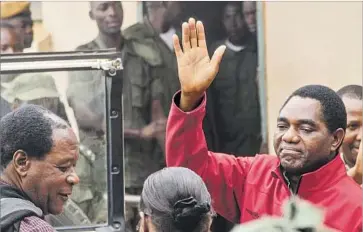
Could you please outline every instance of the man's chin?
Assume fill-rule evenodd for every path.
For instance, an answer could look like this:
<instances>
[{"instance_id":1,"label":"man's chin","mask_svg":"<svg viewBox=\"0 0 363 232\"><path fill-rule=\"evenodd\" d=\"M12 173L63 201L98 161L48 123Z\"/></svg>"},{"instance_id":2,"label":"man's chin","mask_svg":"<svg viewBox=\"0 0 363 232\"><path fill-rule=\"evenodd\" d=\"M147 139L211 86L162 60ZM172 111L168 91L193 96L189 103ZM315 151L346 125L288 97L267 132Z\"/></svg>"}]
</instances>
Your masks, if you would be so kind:
<instances>
[{"instance_id":1,"label":"man's chin","mask_svg":"<svg viewBox=\"0 0 363 232\"><path fill-rule=\"evenodd\" d=\"M121 29L117 27L113 28L108 28L107 30L107 34L112 34L110 35L119 34L121 33Z\"/></svg>"},{"instance_id":2,"label":"man's chin","mask_svg":"<svg viewBox=\"0 0 363 232\"><path fill-rule=\"evenodd\" d=\"M49 209L49 210L48 214L57 215L58 215L64 212L64 205L60 206L59 206Z\"/></svg>"},{"instance_id":3,"label":"man's chin","mask_svg":"<svg viewBox=\"0 0 363 232\"><path fill-rule=\"evenodd\" d=\"M295 173L297 174L302 172L303 166L303 165L295 163L292 163L281 160L281 165L284 170L285 171L289 173L295 174Z\"/></svg>"}]
</instances>

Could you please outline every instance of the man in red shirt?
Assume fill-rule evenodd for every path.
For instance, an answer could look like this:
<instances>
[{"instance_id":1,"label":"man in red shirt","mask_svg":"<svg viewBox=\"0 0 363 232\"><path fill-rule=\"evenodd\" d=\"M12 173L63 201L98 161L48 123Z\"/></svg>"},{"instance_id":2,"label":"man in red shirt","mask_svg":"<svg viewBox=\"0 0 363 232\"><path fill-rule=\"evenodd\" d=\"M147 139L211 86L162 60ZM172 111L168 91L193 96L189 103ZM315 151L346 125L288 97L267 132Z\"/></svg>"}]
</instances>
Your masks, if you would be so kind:
<instances>
[{"instance_id":1,"label":"man in red shirt","mask_svg":"<svg viewBox=\"0 0 363 232\"><path fill-rule=\"evenodd\" d=\"M183 166L191 169L201 176L205 182L213 198L215 211L230 221L242 223L256 219L263 215L282 216L281 205L291 196L296 195L325 209L325 225L343 232L362 232L362 195L360 187L347 175L344 165L339 155L339 150L345 134L347 116L343 102L335 92L326 86L314 85L305 86L295 91L286 101L280 110L274 137L274 146L277 156L271 155L259 155L249 158L232 156L208 151L202 127L206 102L205 92L215 77L225 49L223 45L217 48L212 58L209 58L203 24L190 18L189 23L183 23L183 52L180 46L178 37L174 34L174 43L178 66L179 78L181 85L181 91L175 95L167 124L166 151L167 166Z\"/></svg>"}]
</instances>

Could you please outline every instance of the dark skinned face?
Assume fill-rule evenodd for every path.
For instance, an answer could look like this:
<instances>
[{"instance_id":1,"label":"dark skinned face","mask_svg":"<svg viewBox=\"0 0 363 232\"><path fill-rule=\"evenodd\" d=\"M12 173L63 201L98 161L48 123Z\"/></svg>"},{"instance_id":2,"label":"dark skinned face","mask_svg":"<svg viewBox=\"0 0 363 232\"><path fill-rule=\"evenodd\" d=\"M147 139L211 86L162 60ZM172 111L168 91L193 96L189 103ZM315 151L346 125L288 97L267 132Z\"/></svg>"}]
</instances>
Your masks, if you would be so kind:
<instances>
[{"instance_id":1,"label":"dark skinned face","mask_svg":"<svg viewBox=\"0 0 363 232\"><path fill-rule=\"evenodd\" d=\"M274 148L283 168L288 172L294 174L300 174L312 171L317 169L333 158L344 137L344 130L340 128L336 132L330 133L322 117L321 107L321 103L315 99L296 97L291 98L287 104L281 110L277 120L277 127L274 136Z\"/></svg>"},{"instance_id":2,"label":"dark skinned face","mask_svg":"<svg viewBox=\"0 0 363 232\"><path fill-rule=\"evenodd\" d=\"M351 167L355 164L362 136L362 100L349 98L344 96L342 99L345 105L347 113L347 126L346 133L341 149L347 162Z\"/></svg>"},{"instance_id":3,"label":"dark skinned face","mask_svg":"<svg viewBox=\"0 0 363 232\"><path fill-rule=\"evenodd\" d=\"M72 192L72 186L78 183L79 179L74 168L78 159L78 141L72 129L68 128L66 129L56 129L53 133L53 138L54 144L50 152L42 159L38 159L30 157L24 152L20 150L15 153L12 163L15 165L15 169L21 179L21 188L32 200L32 202L43 210L44 214L58 214L62 212L64 203L67 201Z\"/></svg>"},{"instance_id":4,"label":"dark skinned face","mask_svg":"<svg viewBox=\"0 0 363 232\"><path fill-rule=\"evenodd\" d=\"M251 33L256 33L257 26L256 25L256 2L244 1L243 4L243 12L244 18L249 29Z\"/></svg>"},{"instance_id":5,"label":"dark skinned face","mask_svg":"<svg viewBox=\"0 0 363 232\"><path fill-rule=\"evenodd\" d=\"M30 48L33 41L33 21L31 17L30 12L29 15L23 16L17 16L10 19L4 20L4 22L11 24L15 29L17 34L22 37L23 37L24 41L24 47L26 48Z\"/></svg>"},{"instance_id":6,"label":"dark skinned face","mask_svg":"<svg viewBox=\"0 0 363 232\"><path fill-rule=\"evenodd\" d=\"M95 2L91 2L91 6L90 17L97 22L98 27L100 31L106 34L111 34L120 33L122 24L123 22L123 9L121 3L122 2L116 1L118 2L108 1L97 1Z\"/></svg>"},{"instance_id":7,"label":"dark skinned face","mask_svg":"<svg viewBox=\"0 0 363 232\"><path fill-rule=\"evenodd\" d=\"M1 28L0 33L1 31L1 41L0 39L1 45L1 53L6 54L6 53L10 54L13 53L22 52L24 47L22 39L16 34L15 30L8 28Z\"/></svg>"},{"instance_id":8,"label":"dark skinned face","mask_svg":"<svg viewBox=\"0 0 363 232\"><path fill-rule=\"evenodd\" d=\"M245 23L242 14L241 9L242 8L237 6L239 5L233 4L229 4L225 7L223 17L223 24L229 39L233 44L240 44L245 34Z\"/></svg>"}]
</instances>

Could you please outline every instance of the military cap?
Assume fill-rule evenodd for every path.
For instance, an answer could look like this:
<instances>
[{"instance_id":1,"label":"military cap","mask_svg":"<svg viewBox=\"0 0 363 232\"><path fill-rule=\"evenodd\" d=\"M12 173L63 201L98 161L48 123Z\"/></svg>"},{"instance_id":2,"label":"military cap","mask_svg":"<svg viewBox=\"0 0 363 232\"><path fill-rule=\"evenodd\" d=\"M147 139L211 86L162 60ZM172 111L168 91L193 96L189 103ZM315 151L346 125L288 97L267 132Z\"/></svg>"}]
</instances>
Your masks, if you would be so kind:
<instances>
[{"instance_id":1,"label":"military cap","mask_svg":"<svg viewBox=\"0 0 363 232\"><path fill-rule=\"evenodd\" d=\"M22 101L27 101L34 100L42 98L47 98L58 97L60 96L56 87L55 82L51 75L43 73L24 73L26 74L21 74L14 79L10 82L5 83L1 83L1 95L4 99L10 103L13 103L16 98Z\"/></svg>"},{"instance_id":2,"label":"military cap","mask_svg":"<svg viewBox=\"0 0 363 232\"><path fill-rule=\"evenodd\" d=\"M7 2L1 1L0 5L1 13L1 19L5 19L13 17L21 13L29 10L30 3L27 1L11 2Z\"/></svg>"}]
</instances>

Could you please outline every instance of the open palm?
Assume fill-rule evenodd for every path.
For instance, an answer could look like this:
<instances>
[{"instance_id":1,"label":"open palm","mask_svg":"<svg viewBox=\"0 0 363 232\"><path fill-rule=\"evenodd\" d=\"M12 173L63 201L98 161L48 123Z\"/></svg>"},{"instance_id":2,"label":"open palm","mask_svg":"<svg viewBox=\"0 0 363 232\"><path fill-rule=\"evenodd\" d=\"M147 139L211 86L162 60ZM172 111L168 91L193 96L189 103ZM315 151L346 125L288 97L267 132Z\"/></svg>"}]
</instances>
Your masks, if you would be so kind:
<instances>
[{"instance_id":1,"label":"open palm","mask_svg":"<svg viewBox=\"0 0 363 232\"><path fill-rule=\"evenodd\" d=\"M217 48L211 60L207 51L206 38L203 24L199 20L196 24L195 19L191 18L188 23L183 23L182 28L182 41L183 51L180 46L179 39L175 34L173 38L175 51L175 53L177 58L179 79L180 80L182 93L186 95L192 95L197 97L201 96L210 85L217 74L222 57L225 50L225 45Z\"/></svg>"}]
</instances>

